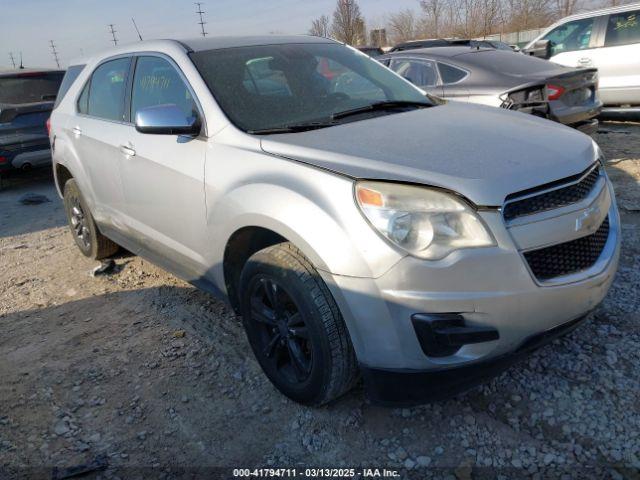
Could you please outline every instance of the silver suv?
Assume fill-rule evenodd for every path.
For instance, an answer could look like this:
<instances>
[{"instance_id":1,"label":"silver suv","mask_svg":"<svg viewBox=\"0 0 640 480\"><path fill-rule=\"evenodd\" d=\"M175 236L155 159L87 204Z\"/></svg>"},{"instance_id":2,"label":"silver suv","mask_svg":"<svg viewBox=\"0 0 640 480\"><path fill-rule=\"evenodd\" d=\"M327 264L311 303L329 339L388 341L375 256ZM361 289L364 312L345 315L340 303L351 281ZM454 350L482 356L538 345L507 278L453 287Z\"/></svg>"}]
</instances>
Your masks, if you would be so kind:
<instances>
[{"instance_id":1,"label":"silver suv","mask_svg":"<svg viewBox=\"0 0 640 480\"><path fill-rule=\"evenodd\" d=\"M438 102L368 56L327 39L299 36L144 42L115 49L70 68L77 77L50 117L55 178L76 244L84 255L98 259L114 254L120 245L203 289L226 299L242 317L250 345L265 373L282 393L303 404L320 405L346 393L362 375L369 397L383 404L414 403L449 396L493 375L524 354L575 327L605 296L616 270L619 252L619 220L611 185L602 166L601 153L590 138L571 129L528 115L486 107Z\"/></svg>"}]
</instances>

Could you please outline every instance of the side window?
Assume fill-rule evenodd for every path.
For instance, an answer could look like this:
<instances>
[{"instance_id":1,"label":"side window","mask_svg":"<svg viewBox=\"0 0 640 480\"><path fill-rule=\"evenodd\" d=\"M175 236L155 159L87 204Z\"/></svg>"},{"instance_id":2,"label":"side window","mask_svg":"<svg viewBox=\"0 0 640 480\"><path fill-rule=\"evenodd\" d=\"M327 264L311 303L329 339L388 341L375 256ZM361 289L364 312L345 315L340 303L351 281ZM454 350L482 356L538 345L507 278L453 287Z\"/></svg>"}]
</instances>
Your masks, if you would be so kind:
<instances>
[{"instance_id":1,"label":"side window","mask_svg":"<svg viewBox=\"0 0 640 480\"><path fill-rule=\"evenodd\" d=\"M131 103L131 117L134 121L136 114L140 109L161 105L174 105L181 109L187 119L198 116L198 110L194 99L189 89L174 66L164 59L159 57L150 56L148 57L139 57L137 61L134 78Z\"/></svg>"},{"instance_id":2,"label":"side window","mask_svg":"<svg viewBox=\"0 0 640 480\"><path fill-rule=\"evenodd\" d=\"M444 63L438 63L438 66L442 80L443 84L452 84L458 82L467 76L467 72L463 70Z\"/></svg>"},{"instance_id":3,"label":"side window","mask_svg":"<svg viewBox=\"0 0 640 480\"><path fill-rule=\"evenodd\" d=\"M623 45L636 43L640 43L640 10L610 15L608 20L605 41L605 47Z\"/></svg>"},{"instance_id":4,"label":"side window","mask_svg":"<svg viewBox=\"0 0 640 480\"><path fill-rule=\"evenodd\" d=\"M417 86L426 87L436 86L437 82L437 75L434 62L427 60L398 59L396 60L392 60L390 67L397 73Z\"/></svg>"},{"instance_id":5,"label":"side window","mask_svg":"<svg viewBox=\"0 0 640 480\"><path fill-rule=\"evenodd\" d=\"M87 82L82 91L79 97L77 104L78 113L84 114L88 114L88 100L89 96L90 82Z\"/></svg>"},{"instance_id":6,"label":"side window","mask_svg":"<svg viewBox=\"0 0 640 480\"><path fill-rule=\"evenodd\" d=\"M63 78L54 106L55 109L60 103L70 88L84 68L84 65L75 65L69 67Z\"/></svg>"},{"instance_id":7,"label":"side window","mask_svg":"<svg viewBox=\"0 0 640 480\"><path fill-rule=\"evenodd\" d=\"M560 53L586 49L589 48L595 18L586 18L565 23L557 27L546 35L544 38L550 40L552 56Z\"/></svg>"},{"instance_id":8,"label":"side window","mask_svg":"<svg viewBox=\"0 0 640 480\"><path fill-rule=\"evenodd\" d=\"M99 66L92 75L89 89L88 110L89 115L109 120L118 121L124 121L124 96L126 88L126 84L130 61L128 57L107 62Z\"/></svg>"}]
</instances>

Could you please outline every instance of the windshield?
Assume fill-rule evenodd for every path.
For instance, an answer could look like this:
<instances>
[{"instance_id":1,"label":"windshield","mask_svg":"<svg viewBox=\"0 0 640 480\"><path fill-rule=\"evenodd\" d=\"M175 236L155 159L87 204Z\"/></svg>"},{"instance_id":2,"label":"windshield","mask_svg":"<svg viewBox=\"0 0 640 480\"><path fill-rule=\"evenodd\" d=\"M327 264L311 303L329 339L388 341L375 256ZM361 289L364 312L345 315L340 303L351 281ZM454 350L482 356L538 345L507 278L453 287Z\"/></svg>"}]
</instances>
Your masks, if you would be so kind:
<instances>
[{"instance_id":1,"label":"windshield","mask_svg":"<svg viewBox=\"0 0 640 480\"><path fill-rule=\"evenodd\" d=\"M30 103L55 100L59 88L63 78L64 72L53 72L51 73L20 73L10 76L0 77L0 103L19 104Z\"/></svg>"},{"instance_id":2,"label":"windshield","mask_svg":"<svg viewBox=\"0 0 640 480\"><path fill-rule=\"evenodd\" d=\"M423 93L400 78L378 62L361 53L339 44L331 43L321 44L291 44L255 46L204 51L191 54L193 61L222 109L234 124L245 131L259 131L313 122L328 122L335 114L387 101L432 103ZM382 112L372 111L367 115L374 115Z\"/></svg>"}]
</instances>

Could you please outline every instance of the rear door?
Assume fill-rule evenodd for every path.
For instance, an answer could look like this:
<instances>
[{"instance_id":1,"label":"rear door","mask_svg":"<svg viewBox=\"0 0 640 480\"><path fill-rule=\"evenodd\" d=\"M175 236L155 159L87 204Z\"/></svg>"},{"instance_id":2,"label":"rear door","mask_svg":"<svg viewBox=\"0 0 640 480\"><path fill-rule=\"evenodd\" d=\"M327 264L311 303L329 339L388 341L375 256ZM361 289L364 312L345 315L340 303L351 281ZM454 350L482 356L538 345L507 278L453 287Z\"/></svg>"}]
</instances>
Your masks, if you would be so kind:
<instances>
[{"instance_id":1,"label":"rear door","mask_svg":"<svg viewBox=\"0 0 640 480\"><path fill-rule=\"evenodd\" d=\"M612 14L603 18L606 24L603 25L604 39L602 48L595 49L591 56L594 66L598 68L600 82L599 87L601 99L605 105L640 105L640 9L632 11Z\"/></svg>"},{"instance_id":2,"label":"rear door","mask_svg":"<svg viewBox=\"0 0 640 480\"><path fill-rule=\"evenodd\" d=\"M206 242L205 227L206 219L204 189L204 173L207 144L206 137L195 137L179 135L156 135L139 133L133 124L127 126L124 138L124 151L120 152L122 181L126 206L126 220L129 231L142 247L143 254L171 271L188 279L196 279L204 274L203 246ZM135 122L136 114L139 110L160 105L175 105L183 111L186 117L197 116L204 117L193 90L176 64L170 58L160 54L147 54L136 57L130 100L130 118Z\"/></svg>"},{"instance_id":3,"label":"rear door","mask_svg":"<svg viewBox=\"0 0 640 480\"><path fill-rule=\"evenodd\" d=\"M440 81L436 64L433 60L406 56L398 56L391 59L389 67L401 76L426 92L439 97L443 97L443 90Z\"/></svg>"},{"instance_id":4,"label":"rear door","mask_svg":"<svg viewBox=\"0 0 640 480\"><path fill-rule=\"evenodd\" d=\"M83 192L92 203L92 213L103 229L113 226L117 228L122 227L123 195L119 172L121 155L120 146L126 137L129 120L125 113L125 93L132 58L125 56L102 62L94 71L80 94L77 105L77 115L73 116L67 124L68 134L82 163L88 174L87 178L90 185L81 185Z\"/></svg>"}]
</instances>

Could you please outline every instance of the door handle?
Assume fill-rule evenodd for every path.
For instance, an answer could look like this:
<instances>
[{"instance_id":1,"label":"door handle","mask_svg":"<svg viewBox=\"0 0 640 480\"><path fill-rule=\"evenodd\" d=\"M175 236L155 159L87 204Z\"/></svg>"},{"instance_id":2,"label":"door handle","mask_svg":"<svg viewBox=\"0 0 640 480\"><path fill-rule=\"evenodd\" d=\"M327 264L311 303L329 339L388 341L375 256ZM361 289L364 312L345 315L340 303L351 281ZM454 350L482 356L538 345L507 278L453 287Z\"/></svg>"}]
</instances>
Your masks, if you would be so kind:
<instances>
[{"instance_id":1,"label":"door handle","mask_svg":"<svg viewBox=\"0 0 640 480\"><path fill-rule=\"evenodd\" d=\"M132 157L136 155L136 151L132 148L128 146L122 145L120 147L121 152L126 156L131 157Z\"/></svg>"},{"instance_id":2,"label":"door handle","mask_svg":"<svg viewBox=\"0 0 640 480\"><path fill-rule=\"evenodd\" d=\"M82 135L82 129L78 126L74 127L73 127L72 131L74 135L78 136Z\"/></svg>"}]
</instances>

